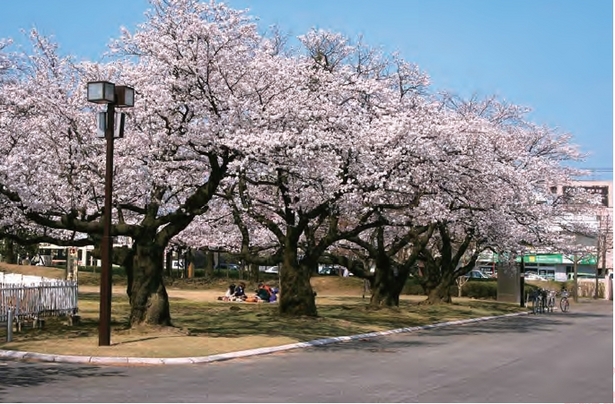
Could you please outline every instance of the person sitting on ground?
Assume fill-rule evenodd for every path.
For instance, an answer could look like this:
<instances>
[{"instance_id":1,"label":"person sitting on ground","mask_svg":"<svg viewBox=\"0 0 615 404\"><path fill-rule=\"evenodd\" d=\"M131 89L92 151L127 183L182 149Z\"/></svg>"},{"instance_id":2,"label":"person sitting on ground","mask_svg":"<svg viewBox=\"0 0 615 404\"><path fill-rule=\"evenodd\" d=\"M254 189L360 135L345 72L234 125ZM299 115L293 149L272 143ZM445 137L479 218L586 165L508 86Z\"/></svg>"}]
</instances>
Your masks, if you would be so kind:
<instances>
[{"instance_id":1,"label":"person sitting on ground","mask_svg":"<svg viewBox=\"0 0 615 404\"><path fill-rule=\"evenodd\" d=\"M236 287L233 296L236 300L245 300L246 296L245 291L245 286L246 286L244 282L240 282Z\"/></svg>"},{"instance_id":2,"label":"person sitting on ground","mask_svg":"<svg viewBox=\"0 0 615 404\"><path fill-rule=\"evenodd\" d=\"M277 288L273 288L270 286L266 284L263 284L263 288L269 293L269 297L268 302L273 302L277 301L277 296L278 290Z\"/></svg>"},{"instance_id":3,"label":"person sitting on ground","mask_svg":"<svg viewBox=\"0 0 615 404\"><path fill-rule=\"evenodd\" d=\"M260 301L269 302L269 299L271 295L270 288L270 287L261 282L261 283L258 284L258 288L256 292L256 296L259 300Z\"/></svg>"},{"instance_id":4,"label":"person sitting on ground","mask_svg":"<svg viewBox=\"0 0 615 404\"><path fill-rule=\"evenodd\" d=\"M235 284L230 284L224 296L220 296L219 295L218 300L226 301L230 301L232 298L235 292L236 286Z\"/></svg>"},{"instance_id":5,"label":"person sitting on ground","mask_svg":"<svg viewBox=\"0 0 615 404\"><path fill-rule=\"evenodd\" d=\"M269 288L270 294L269 302L272 303L277 301L277 293L280 291L276 288L272 288L268 286L267 287Z\"/></svg>"}]
</instances>

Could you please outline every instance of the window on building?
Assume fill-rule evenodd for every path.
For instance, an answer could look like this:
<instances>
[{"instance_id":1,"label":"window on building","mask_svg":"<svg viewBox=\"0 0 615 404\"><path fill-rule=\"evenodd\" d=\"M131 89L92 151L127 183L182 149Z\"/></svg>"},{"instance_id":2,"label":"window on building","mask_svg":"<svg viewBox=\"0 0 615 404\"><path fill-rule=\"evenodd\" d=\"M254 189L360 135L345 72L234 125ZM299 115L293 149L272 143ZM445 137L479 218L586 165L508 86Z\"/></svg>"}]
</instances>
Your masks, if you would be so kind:
<instances>
[{"instance_id":1,"label":"window on building","mask_svg":"<svg viewBox=\"0 0 615 404\"><path fill-rule=\"evenodd\" d=\"M608 186L600 186L564 186L562 189L565 201L570 202L574 194L575 190L582 189L588 192L602 196L601 197L601 204L606 207L608 207Z\"/></svg>"}]
</instances>

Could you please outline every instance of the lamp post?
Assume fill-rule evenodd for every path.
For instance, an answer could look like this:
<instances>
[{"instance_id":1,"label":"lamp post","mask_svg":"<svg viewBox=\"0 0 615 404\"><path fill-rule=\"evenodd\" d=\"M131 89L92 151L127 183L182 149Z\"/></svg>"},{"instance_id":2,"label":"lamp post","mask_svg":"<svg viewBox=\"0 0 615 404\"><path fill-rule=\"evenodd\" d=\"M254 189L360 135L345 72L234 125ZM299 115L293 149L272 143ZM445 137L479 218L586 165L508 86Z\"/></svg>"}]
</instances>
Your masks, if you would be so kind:
<instances>
[{"instance_id":1,"label":"lamp post","mask_svg":"<svg viewBox=\"0 0 615 404\"><path fill-rule=\"evenodd\" d=\"M111 267L112 263L112 243L111 230L113 162L114 136L116 132L115 125L115 108L130 107L134 106L134 89L126 86L117 86L113 83L105 81L87 82L87 98L89 102L100 104L107 104L107 112L99 114L98 127L106 140L106 160L103 226L103 236L101 246L101 266L100 299L99 342L99 346L110 346L111 297L112 291L111 285L112 275ZM119 127L117 131L119 137L123 136L123 115L122 113Z\"/></svg>"}]
</instances>

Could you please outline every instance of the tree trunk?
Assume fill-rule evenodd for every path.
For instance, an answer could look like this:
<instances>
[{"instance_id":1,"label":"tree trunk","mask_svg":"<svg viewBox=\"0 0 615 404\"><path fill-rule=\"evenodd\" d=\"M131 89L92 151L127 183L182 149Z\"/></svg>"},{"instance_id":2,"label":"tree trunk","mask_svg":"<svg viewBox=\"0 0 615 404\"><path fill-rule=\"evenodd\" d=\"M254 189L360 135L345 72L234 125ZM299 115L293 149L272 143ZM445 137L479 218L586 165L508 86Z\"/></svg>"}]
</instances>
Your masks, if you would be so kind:
<instances>
[{"instance_id":1,"label":"tree trunk","mask_svg":"<svg viewBox=\"0 0 615 404\"><path fill-rule=\"evenodd\" d=\"M248 278L251 282L256 283L260 282L259 281L260 275L259 266L258 264L249 264L249 274Z\"/></svg>"},{"instance_id":2,"label":"tree trunk","mask_svg":"<svg viewBox=\"0 0 615 404\"><path fill-rule=\"evenodd\" d=\"M599 281L600 269L598 268L596 268L595 285L593 299L598 299L599 295Z\"/></svg>"},{"instance_id":3,"label":"tree trunk","mask_svg":"<svg viewBox=\"0 0 615 404\"><path fill-rule=\"evenodd\" d=\"M162 325L171 326L171 321L168 296L163 281L163 253L164 249L152 242L146 243L137 241L135 244L136 248L134 261L132 286L130 296L131 311L130 316L130 322L131 326L137 325L143 323L153 325Z\"/></svg>"},{"instance_id":4,"label":"tree trunk","mask_svg":"<svg viewBox=\"0 0 615 404\"><path fill-rule=\"evenodd\" d=\"M166 253L165 260L166 266L165 268L166 272L166 276L171 277L173 276L172 271L172 266L173 254L172 250L169 249Z\"/></svg>"},{"instance_id":5,"label":"tree trunk","mask_svg":"<svg viewBox=\"0 0 615 404\"><path fill-rule=\"evenodd\" d=\"M6 240L5 238L5 246L4 250L5 254L5 258L4 259L7 264L16 264L17 262L14 246L14 242L11 240L7 238Z\"/></svg>"},{"instance_id":6,"label":"tree trunk","mask_svg":"<svg viewBox=\"0 0 615 404\"><path fill-rule=\"evenodd\" d=\"M405 281L407 278L408 274L403 275L398 273L389 265L388 267L377 267L375 271L374 278L371 285L372 295L370 301L370 306L375 307L383 306L390 307L399 307L399 297L403 289Z\"/></svg>"},{"instance_id":7,"label":"tree trunk","mask_svg":"<svg viewBox=\"0 0 615 404\"><path fill-rule=\"evenodd\" d=\"M214 269L215 261L214 252L210 251L211 250L206 250L205 253L205 276L208 278L213 278L214 274Z\"/></svg>"},{"instance_id":8,"label":"tree trunk","mask_svg":"<svg viewBox=\"0 0 615 404\"><path fill-rule=\"evenodd\" d=\"M317 311L315 301L315 295L310 283L312 265L304 264L299 266L297 258L297 243L292 241L287 241L285 246L284 257L282 265L279 269L280 277L279 311L282 316L306 316L317 317Z\"/></svg>"},{"instance_id":9,"label":"tree trunk","mask_svg":"<svg viewBox=\"0 0 615 404\"><path fill-rule=\"evenodd\" d=\"M603 271L600 269L603 269L606 274L606 263L602 260L602 268L600 266L601 260L602 251L606 251L606 234L599 234L598 239L598 246L596 254L596 266L595 287L593 299L598 299L599 295L599 277Z\"/></svg>"},{"instance_id":10,"label":"tree trunk","mask_svg":"<svg viewBox=\"0 0 615 404\"><path fill-rule=\"evenodd\" d=\"M280 290L279 307L281 315L290 316L308 316L317 317L317 311L315 301L315 295L310 283L310 275L308 267L295 267L288 265L283 265L280 271Z\"/></svg>"},{"instance_id":11,"label":"tree trunk","mask_svg":"<svg viewBox=\"0 0 615 404\"><path fill-rule=\"evenodd\" d=\"M135 251L132 247L123 246L113 248L113 264L122 266L125 270L127 278L127 294L130 299L132 293L133 277L133 267L134 263Z\"/></svg>"},{"instance_id":12,"label":"tree trunk","mask_svg":"<svg viewBox=\"0 0 615 404\"><path fill-rule=\"evenodd\" d=\"M438 284L429 284L425 285L427 295L427 299L422 303L427 304L448 304L452 303L450 291L452 285L452 281L448 278L442 278Z\"/></svg>"}]
</instances>

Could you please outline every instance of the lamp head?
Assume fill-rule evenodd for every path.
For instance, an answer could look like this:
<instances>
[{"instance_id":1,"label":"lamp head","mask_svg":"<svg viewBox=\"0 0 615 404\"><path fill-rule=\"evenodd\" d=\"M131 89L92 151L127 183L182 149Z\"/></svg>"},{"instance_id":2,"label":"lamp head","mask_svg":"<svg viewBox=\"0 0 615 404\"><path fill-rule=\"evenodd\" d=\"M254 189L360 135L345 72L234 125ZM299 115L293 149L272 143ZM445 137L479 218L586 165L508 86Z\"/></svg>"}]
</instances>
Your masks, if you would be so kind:
<instances>
[{"instance_id":1,"label":"lamp head","mask_svg":"<svg viewBox=\"0 0 615 404\"><path fill-rule=\"evenodd\" d=\"M114 83L109 82L105 81L96 81L92 82L87 82L87 98L89 102L100 104L107 104L115 102L115 87Z\"/></svg>"},{"instance_id":2,"label":"lamp head","mask_svg":"<svg viewBox=\"0 0 615 404\"><path fill-rule=\"evenodd\" d=\"M115 86L116 106L120 108L125 107L134 107L134 88L127 86Z\"/></svg>"}]
</instances>

